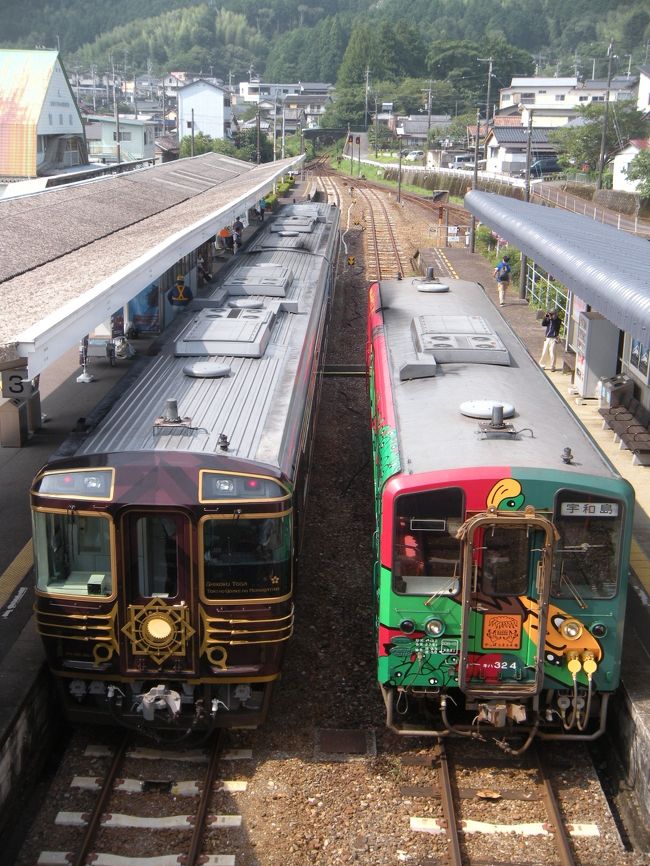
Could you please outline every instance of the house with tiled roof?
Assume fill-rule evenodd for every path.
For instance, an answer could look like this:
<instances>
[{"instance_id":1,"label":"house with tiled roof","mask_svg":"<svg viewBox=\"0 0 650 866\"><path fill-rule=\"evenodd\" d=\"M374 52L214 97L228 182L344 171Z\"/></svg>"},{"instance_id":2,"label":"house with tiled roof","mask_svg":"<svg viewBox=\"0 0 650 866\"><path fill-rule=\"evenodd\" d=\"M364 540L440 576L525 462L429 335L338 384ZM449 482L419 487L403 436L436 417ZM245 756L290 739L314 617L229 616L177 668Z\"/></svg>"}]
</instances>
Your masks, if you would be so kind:
<instances>
[{"instance_id":1,"label":"house with tiled roof","mask_svg":"<svg viewBox=\"0 0 650 866\"><path fill-rule=\"evenodd\" d=\"M49 50L32 50L0 49L0 177L8 179L23 179L59 173L78 165L86 165L88 161L83 123L71 87L57 51Z\"/></svg>"},{"instance_id":2,"label":"house with tiled roof","mask_svg":"<svg viewBox=\"0 0 650 866\"><path fill-rule=\"evenodd\" d=\"M525 127L503 126L496 126L489 131L486 141L486 153L487 157L486 168L487 172L501 173L513 175L525 171L528 139L529 130ZM546 155L552 155L556 153L554 146L548 140L548 129L534 127L531 131L531 151L533 159Z\"/></svg>"}]
</instances>

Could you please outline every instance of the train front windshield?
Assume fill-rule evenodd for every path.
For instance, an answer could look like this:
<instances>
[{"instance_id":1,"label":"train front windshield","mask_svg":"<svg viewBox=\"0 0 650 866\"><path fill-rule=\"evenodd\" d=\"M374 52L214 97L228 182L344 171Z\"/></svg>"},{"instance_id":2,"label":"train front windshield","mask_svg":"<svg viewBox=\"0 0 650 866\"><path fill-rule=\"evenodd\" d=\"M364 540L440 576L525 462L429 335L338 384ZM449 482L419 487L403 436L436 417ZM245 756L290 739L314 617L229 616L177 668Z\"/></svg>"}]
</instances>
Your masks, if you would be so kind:
<instances>
[{"instance_id":1,"label":"train front windshield","mask_svg":"<svg viewBox=\"0 0 650 866\"><path fill-rule=\"evenodd\" d=\"M74 511L62 513L33 512L34 556L38 590L54 594L91 595L111 596L112 591L112 574L110 558L110 539L111 525L108 517L80 514Z\"/></svg>"},{"instance_id":2,"label":"train front windshield","mask_svg":"<svg viewBox=\"0 0 650 866\"><path fill-rule=\"evenodd\" d=\"M204 577L205 596L209 601L231 598L277 598L285 595L290 591L291 571L291 528L290 515L261 518L235 517L231 519L208 519L203 525Z\"/></svg>"}]
</instances>

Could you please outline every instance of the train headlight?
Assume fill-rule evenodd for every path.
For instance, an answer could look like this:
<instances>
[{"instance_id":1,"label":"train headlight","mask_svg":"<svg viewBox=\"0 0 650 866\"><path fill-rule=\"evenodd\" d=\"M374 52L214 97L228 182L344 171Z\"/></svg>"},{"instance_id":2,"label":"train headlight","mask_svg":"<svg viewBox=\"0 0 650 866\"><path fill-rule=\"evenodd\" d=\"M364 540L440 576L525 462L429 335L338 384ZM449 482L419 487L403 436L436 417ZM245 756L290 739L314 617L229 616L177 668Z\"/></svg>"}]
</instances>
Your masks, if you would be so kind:
<instances>
[{"instance_id":1,"label":"train headlight","mask_svg":"<svg viewBox=\"0 0 650 866\"><path fill-rule=\"evenodd\" d=\"M603 638L607 633L607 628L605 624L601 623L596 623L591 627L591 631L594 636L598 638Z\"/></svg>"},{"instance_id":2,"label":"train headlight","mask_svg":"<svg viewBox=\"0 0 650 866\"><path fill-rule=\"evenodd\" d=\"M559 631L566 640L576 640L580 638L583 632L583 625L576 620L569 619L563 622L560 626Z\"/></svg>"},{"instance_id":3,"label":"train headlight","mask_svg":"<svg viewBox=\"0 0 650 866\"><path fill-rule=\"evenodd\" d=\"M432 637L440 637L445 631L445 625L443 621L437 618L433 618L426 621L424 628L427 634Z\"/></svg>"},{"instance_id":4,"label":"train headlight","mask_svg":"<svg viewBox=\"0 0 650 866\"><path fill-rule=\"evenodd\" d=\"M405 619L400 624L400 630L406 634L410 634L414 632L415 628L415 624L413 620Z\"/></svg>"}]
</instances>

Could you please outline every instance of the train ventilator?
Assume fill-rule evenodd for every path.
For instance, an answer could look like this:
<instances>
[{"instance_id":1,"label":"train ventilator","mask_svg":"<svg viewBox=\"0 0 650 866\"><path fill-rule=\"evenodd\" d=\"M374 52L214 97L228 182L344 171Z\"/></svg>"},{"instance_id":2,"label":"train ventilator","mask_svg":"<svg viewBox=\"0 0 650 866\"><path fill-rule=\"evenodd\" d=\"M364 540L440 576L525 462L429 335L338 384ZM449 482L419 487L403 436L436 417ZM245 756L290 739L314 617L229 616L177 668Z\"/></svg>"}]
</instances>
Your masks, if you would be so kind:
<instances>
[{"instance_id":1,"label":"train ventilator","mask_svg":"<svg viewBox=\"0 0 650 866\"><path fill-rule=\"evenodd\" d=\"M524 751L534 738L590 740L604 733L608 699L619 683L634 500L632 488L613 469L477 284L451 279L443 292L431 292L430 279L376 282L370 287L367 352L371 407L376 522L374 582L378 679L386 707L387 724L401 735L492 737L507 751Z\"/></svg>"}]
</instances>

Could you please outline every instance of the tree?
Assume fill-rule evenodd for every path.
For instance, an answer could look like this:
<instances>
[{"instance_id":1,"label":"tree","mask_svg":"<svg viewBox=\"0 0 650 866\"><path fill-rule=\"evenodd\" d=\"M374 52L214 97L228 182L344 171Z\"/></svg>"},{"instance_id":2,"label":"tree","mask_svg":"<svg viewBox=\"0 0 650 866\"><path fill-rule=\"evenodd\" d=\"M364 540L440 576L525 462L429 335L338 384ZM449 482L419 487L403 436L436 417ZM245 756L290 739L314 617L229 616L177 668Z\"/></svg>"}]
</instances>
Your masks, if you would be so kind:
<instances>
[{"instance_id":1,"label":"tree","mask_svg":"<svg viewBox=\"0 0 650 866\"><path fill-rule=\"evenodd\" d=\"M580 124L573 124L550 133L549 138L558 148L561 163L565 165L581 165L587 162L593 170L599 165L604 109L604 104L591 104L580 109ZM646 138L650 132L650 122L632 105L611 102L605 148L605 164L609 163L622 143L635 138Z\"/></svg>"},{"instance_id":2,"label":"tree","mask_svg":"<svg viewBox=\"0 0 650 866\"><path fill-rule=\"evenodd\" d=\"M200 132L196 132L194 138L193 153L195 156L213 151L215 142L211 137ZM179 153L182 158L192 156L192 136L184 136L181 141Z\"/></svg>"},{"instance_id":3,"label":"tree","mask_svg":"<svg viewBox=\"0 0 650 866\"><path fill-rule=\"evenodd\" d=\"M650 200L650 149L644 149L639 152L624 170L627 179L631 181L638 181L636 193L644 200Z\"/></svg>"}]
</instances>

